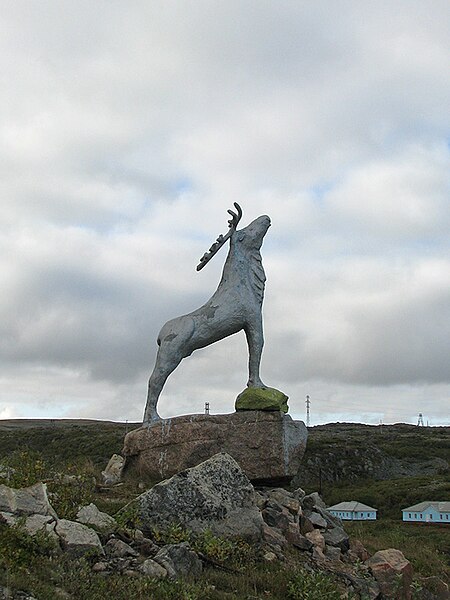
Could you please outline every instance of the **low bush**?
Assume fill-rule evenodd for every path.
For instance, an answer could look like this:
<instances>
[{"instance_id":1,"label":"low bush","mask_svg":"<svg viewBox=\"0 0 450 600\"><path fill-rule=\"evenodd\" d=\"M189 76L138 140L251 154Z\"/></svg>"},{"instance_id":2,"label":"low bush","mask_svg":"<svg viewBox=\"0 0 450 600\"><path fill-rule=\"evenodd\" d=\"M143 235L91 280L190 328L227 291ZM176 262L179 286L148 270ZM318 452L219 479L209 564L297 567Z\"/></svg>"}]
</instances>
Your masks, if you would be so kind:
<instances>
[{"instance_id":1,"label":"low bush","mask_svg":"<svg viewBox=\"0 0 450 600\"><path fill-rule=\"evenodd\" d=\"M336 584L330 576L320 572L310 572L303 569L298 571L289 581L287 587L287 592L289 600L340 600L341 594Z\"/></svg>"}]
</instances>

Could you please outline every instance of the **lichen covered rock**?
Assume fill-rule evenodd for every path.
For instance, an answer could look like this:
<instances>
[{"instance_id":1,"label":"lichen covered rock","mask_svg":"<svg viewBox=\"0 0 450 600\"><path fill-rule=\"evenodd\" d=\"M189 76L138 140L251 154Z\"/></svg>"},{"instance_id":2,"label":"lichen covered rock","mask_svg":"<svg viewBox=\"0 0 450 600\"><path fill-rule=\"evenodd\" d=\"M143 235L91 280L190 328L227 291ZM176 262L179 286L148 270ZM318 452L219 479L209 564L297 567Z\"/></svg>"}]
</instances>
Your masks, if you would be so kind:
<instances>
[{"instance_id":1,"label":"lichen covered rock","mask_svg":"<svg viewBox=\"0 0 450 600\"><path fill-rule=\"evenodd\" d=\"M137 514L141 527L148 529L155 527L166 527L175 522L194 532L199 532L209 529L216 535L227 537L239 537L258 542L262 537L263 521L256 502L254 488L236 461L229 454L219 453L196 467L186 470L158 484L140 496L123 510L133 509Z\"/></svg>"},{"instance_id":2,"label":"lichen covered rock","mask_svg":"<svg viewBox=\"0 0 450 600\"><path fill-rule=\"evenodd\" d=\"M258 388L248 387L237 398L235 404L236 411L249 410L275 411L288 412L288 397L282 392L274 388L265 387L263 388Z\"/></svg>"}]
</instances>

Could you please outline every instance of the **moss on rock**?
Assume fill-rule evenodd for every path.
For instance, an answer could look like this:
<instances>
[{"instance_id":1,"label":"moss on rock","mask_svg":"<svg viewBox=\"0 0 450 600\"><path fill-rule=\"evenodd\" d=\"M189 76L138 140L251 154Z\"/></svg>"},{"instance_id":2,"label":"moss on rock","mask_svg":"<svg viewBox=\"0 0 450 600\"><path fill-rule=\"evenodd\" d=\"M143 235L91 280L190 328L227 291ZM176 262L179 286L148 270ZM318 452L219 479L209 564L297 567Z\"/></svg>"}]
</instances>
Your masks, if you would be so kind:
<instances>
[{"instance_id":1,"label":"moss on rock","mask_svg":"<svg viewBox=\"0 0 450 600\"><path fill-rule=\"evenodd\" d=\"M287 402L288 398L284 393L274 388L265 387L263 388L256 388L248 387L237 397L235 404L235 411L248 410L281 411L287 414L288 410L288 406Z\"/></svg>"}]
</instances>

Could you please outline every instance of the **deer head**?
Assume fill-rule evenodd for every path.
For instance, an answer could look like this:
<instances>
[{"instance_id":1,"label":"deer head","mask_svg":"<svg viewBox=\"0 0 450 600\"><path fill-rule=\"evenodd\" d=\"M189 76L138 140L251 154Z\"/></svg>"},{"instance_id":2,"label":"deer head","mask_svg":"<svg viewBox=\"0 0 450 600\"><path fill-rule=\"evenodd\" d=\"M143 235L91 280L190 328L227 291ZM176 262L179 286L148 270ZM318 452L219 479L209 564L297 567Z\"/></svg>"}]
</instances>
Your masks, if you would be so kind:
<instances>
[{"instance_id":1,"label":"deer head","mask_svg":"<svg viewBox=\"0 0 450 600\"><path fill-rule=\"evenodd\" d=\"M226 211L231 215L231 219L228 222L229 230L227 234L225 235L220 234L215 243L213 243L208 252L205 253L201 258L199 263L196 268L197 271L201 270L218 251L232 235L236 229L239 222L242 216L242 210L240 206L234 201L234 206L237 212L230 210Z\"/></svg>"}]
</instances>

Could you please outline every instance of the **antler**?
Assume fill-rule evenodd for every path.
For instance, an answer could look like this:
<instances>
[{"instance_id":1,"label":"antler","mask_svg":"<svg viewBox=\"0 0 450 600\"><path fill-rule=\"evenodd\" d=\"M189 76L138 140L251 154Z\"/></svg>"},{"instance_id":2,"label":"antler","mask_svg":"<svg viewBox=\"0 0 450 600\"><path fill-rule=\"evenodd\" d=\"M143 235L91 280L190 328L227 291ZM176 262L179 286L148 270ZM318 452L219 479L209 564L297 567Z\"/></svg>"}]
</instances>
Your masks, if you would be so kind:
<instances>
[{"instance_id":1,"label":"antler","mask_svg":"<svg viewBox=\"0 0 450 600\"><path fill-rule=\"evenodd\" d=\"M228 232L224 237L221 233L214 244L210 247L209 251L204 254L196 268L197 271L201 270L226 242L230 238L232 234L236 229L239 222L242 216L242 210L240 206L234 201L234 206L237 212L230 210L226 211L231 215L231 219L228 222L230 228Z\"/></svg>"}]
</instances>

